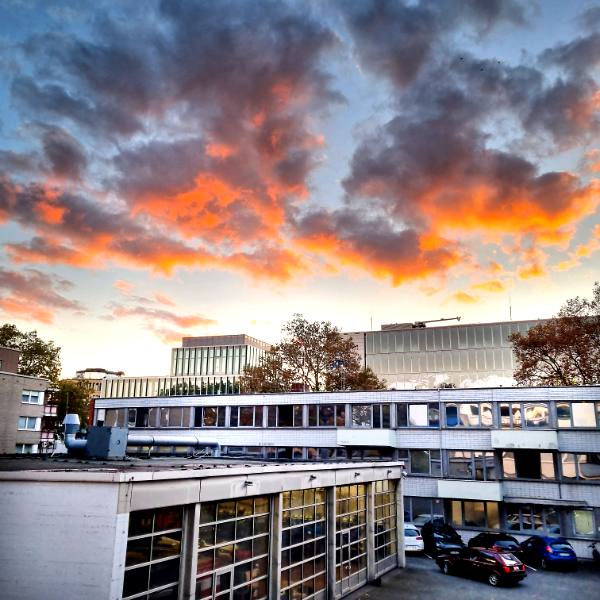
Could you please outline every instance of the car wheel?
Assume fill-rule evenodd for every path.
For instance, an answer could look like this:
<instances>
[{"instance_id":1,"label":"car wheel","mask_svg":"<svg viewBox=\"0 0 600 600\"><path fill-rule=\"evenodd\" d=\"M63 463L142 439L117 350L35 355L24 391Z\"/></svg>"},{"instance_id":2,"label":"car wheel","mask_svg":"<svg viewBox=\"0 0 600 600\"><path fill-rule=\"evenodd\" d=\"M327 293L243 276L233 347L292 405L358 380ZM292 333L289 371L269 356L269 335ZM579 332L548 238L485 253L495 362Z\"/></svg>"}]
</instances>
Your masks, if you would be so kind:
<instances>
[{"instance_id":1,"label":"car wheel","mask_svg":"<svg viewBox=\"0 0 600 600\"><path fill-rule=\"evenodd\" d=\"M542 558L540 564L541 568L544 570L548 570L548 564L545 558Z\"/></svg>"},{"instance_id":2,"label":"car wheel","mask_svg":"<svg viewBox=\"0 0 600 600\"><path fill-rule=\"evenodd\" d=\"M491 586L498 586L500 582L500 579L498 574L494 572L493 572L489 575L488 580Z\"/></svg>"},{"instance_id":3,"label":"car wheel","mask_svg":"<svg viewBox=\"0 0 600 600\"><path fill-rule=\"evenodd\" d=\"M450 563L446 562L445 562L443 566L443 571L445 574L450 575L452 571L452 569Z\"/></svg>"}]
</instances>

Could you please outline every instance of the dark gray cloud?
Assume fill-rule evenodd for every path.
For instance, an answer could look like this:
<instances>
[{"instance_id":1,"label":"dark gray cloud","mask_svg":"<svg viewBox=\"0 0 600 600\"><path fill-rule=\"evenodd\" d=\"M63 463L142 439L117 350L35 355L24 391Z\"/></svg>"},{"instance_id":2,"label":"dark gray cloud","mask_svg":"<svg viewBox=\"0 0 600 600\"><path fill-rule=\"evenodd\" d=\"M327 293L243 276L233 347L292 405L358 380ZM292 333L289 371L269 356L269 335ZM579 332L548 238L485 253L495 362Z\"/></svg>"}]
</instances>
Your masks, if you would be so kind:
<instances>
[{"instance_id":1,"label":"dark gray cloud","mask_svg":"<svg viewBox=\"0 0 600 600\"><path fill-rule=\"evenodd\" d=\"M85 174L87 163L86 153L82 144L78 141L66 130L62 128L52 127L47 127L42 136L42 144L44 153L50 165L52 174L58 177L74 180L81 180Z\"/></svg>"}]
</instances>

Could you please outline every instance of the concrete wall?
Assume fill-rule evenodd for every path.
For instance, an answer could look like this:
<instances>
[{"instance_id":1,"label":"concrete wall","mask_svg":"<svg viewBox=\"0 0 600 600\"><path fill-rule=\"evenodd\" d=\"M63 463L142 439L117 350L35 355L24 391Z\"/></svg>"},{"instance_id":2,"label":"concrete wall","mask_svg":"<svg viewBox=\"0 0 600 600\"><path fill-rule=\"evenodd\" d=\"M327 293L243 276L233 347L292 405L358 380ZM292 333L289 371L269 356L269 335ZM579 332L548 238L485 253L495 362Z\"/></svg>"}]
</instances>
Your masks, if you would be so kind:
<instances>
[{"instance_id":1,"label":"concrete wall","mask_svg":"<svg viewBox=\"0 0 600 600\"><path fill-rule=\"evenodd\" d=\"M22 402L22 390L39 391L45 391L48 386L48 380L0 372L0 453L14 453L16 444L38 444L40 437L40 431L18 431L18 423L19 417L43 417L43 405L28 404Z\"/></svg>"},{"instance_id":2,"label":"concrete wall","mask_svg":"<svg viewBox=\"0 0 600 600\"><path fill-rule=\"evenodd\" d=\"M0 488L0 529L3 541L0 545L0 593L2 600L57 600L110 598L114 552L118 544L116 538L118 485L85 482L2 481ZM120 597L120 591L111 597L115 599Z\"/></svg>"}]
</instances>

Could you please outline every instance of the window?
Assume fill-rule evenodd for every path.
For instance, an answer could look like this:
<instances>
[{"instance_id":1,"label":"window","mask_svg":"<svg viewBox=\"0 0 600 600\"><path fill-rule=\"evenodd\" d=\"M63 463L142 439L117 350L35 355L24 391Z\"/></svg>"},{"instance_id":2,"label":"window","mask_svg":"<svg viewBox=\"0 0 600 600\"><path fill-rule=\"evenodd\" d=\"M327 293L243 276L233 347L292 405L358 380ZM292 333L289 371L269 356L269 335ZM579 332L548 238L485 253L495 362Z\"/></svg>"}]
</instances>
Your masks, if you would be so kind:
<instances>
[{"instance_id":1,"label":"window","mask_svg":"<svg viewBox=\"0 0 600 600\"><path fill-rule=\"evenodd\" d=\"M39 404L43 404L44 392L34 391L28 391L24 390L22 393L22 403Z\"/></svg>"},{"instance_id":2,"label":"window","mask_svg":"<svg viewBox=\"0 0 600 600\"><path fill-rule=\"evenodd\" d=\"M352 405L352 427L371 427L372 425L371 417L372 409L371 405L367 404L368 405Z\"/></svg>"},{"instance_id":3,"label":"window","mask_svg":"<svg viewBox=\"0 0 600 600\"><path fill-rule=\"evenodd\" d=\"M39 431L41 427L41 418L31 417L19 417L18 426L18 430L24 430Z\"/></svg>"},{"instance_id":4,"label":"window","mask_svg":"<svg viewBox=\"0 0 600 600\"><path fill-rule=\"evenodd\" d=\"M345 416L345 404L339 404L337 405L309 405L308 410L308 427L345 427L346 423Z\"/></svg>"},{"instance_id":5,"label":"window","mask_svg":"<svg viewBox=\"0 0 600 600\"><path fill-rule=\"evenodd\" d=\"M396 404L397 416L397 427L439 427L439 403L433 403L409 404Z\"/></svg>"},{"instance_id":6,"label":"window","mask_svg":"<svg viewBox=\"0 0 600 600\"><path fill-rule=\"evenodd\" d=\"M446 404L446 427L492 427L493 423L492 414L491 403L487 402L485 403L450 403Z\"/></svg>"},{"instance_id":7,"label":"window","mask_svg":"<svg viewBox=\"0 0 600 600\"><path fill-rule=\"evenodd\" d=\"M387 480L375 481L373 484L374 491L375 531L374 545L375 555L375 562L379 563L388 557L396 555L397 550L396 541L396 500L394 482Z\"/></svg>"},{"instance_id":8,"label":"window","mask_svg":"<svg viewBox=\"0 0 600 600\"><path fill-rule=\"evenodd\" d=\"M219 407L197 407L195 410L195 414L194 427L225 427L225 419L226 407L221 406Z\"/></svg>"},{"instance_id":9,"label":"window","mask_svg":"<svg viewBox=\"0 0 600 600\"><path fill-rule=\"evenodd\" d=\"M588 402L556 402L557 422L559 428L597 428L600 421L600 403Z\"/></svg>"},{"instance_id":10,"label":"window","mask_svg":"<svg viewBox=\"0 0 600 600\"><path fill-rule=\"evenodd\" d=\"M541 452L534 450L520 450L512 452L502 452L503 472L503 478L516 478L554 480L555 474L553 454L549 452Z\"/></svg>"},{"instance_id":11,"label":"window","mask_svg":"<svg viewBox=\"0 0 600 600\"><path fill-rule=\"evenodd\" d=\"M170 407L168 408L160 408L160 427L189 427L191 407ZM158 410L156 409L150 409L147 426L154 427L156 419L153 412ZM200 408L195 411L199 412Z\"/></svg>"},{"instance_id":12,"label":"window","mask_svg":"<svg viewBox=\"0 0 600 600\"><path fill-rule=\"evenodd\" d=\"M560 528L558 514L555 508L532 505L506 504L506 529L510 531L519 531L530 532L535 531L544 532L550 534L560 534Z\"/></svg>"},{"instance_id":13,"label":"window","mask_svg":"<svg viewBox=\"0 0 600 600\"><path fill-rule=\"evenodd\" d=\"M340 582L343 590L353 586L350 583L350 575L357 575L357 578L366 580L367 556L367 528L366 485L360 484L356 485L339 486L335 488L336 508L336 569L335 578L336 582Z\"/></svg>"},{"instance_id":14,"label":"window","mask_svg":"<svg viewBox=\"0 0 600 600\"><path fill-rule=\"evenodd\" d=\"M501 403L500 407L501 427L505 429L513 428L514 429L528 428L549 427L549 412L547 403L527 403L516 402L512 403Z\"/></svg>"},{"instance_id":15,"label":"window","mask_svg":"<svg viewBox=\"0 0 600 600\"><path fill-rule=\"evenodd\" d=\"M475 527L493 529L499 529L499 511L497 502L469 501L451 500L451 521L453 526L458 527Z\"/></svg>"},{"instance_id":16,"label":"window","mask_svg":"<svg viewBox=\"0 0 600 600\"><path fill-rule=\"evenodd\" d=\"M26 454L37 453L37 445L31 444L16 444L15 451L16 454Z\"/></svg>"},{"instance_id":17,"label":"window","mask_svg":"<svg viewBox=\"0 0 600 600\"><path fill-rule=\"evenodd\" d=\"M280 600L292 600L296 598L310 598L326 589L326 554L327 550L326 499L324 487L307 490L298 490L282 493L282 502L281 585Z\"/></svg>"},{"instance_id":18,"label":"window","mask_svg":"<svg viewBox=\"0 0 600 600\"><path fill-rule=\"evenodd\" d=\"M409 450L409 456L410 474L415 475L422 475L441 476L441 465L440 450Z\"/></svg>"},{"instance_id":19,"label":"window","mask_svg":"<svg viewBox=\"0 0 600 600\"><path fill-rule=\"evenodd\" d=\"M572 511L573 517L574 531L576 535L585 536L594 536L593 512L592 510L582 509L575 509Z\"/></svg>"},{"instance_id":20,"label":"window","mask_svg":"<svg viewBox=\"0 0 600 600\"><path fill-rule=\"evenodd\" d=\"M344 448L307 448L307 460L343 460L347 459L347 450Z\"/></svg>"},{"instance_id":21,"label":"window","mask_svg":"<svg viewBox=\"0 0 600 600\"><path fill-rule=\"evenodd\" d=\"M142 598L146 600L148 591L160 592L160 597L174 600L178 597L182 528L182 507L178 506L152 510L135 511L130 514L122 598Z\"/></svg>"},{"instance_id":22,"label":"window","mask_svg":"<svg viewBox=\"0 0 600 600\"><path fill-rule=\"evenodd\" d=\"M270 532L270 504L267 496L226 501L202 503L200 509L200 521L198 543L196 598L231 598L231 591L233 600L260 600L267 597L268 581L268 559Z\"/></svg>"},{"instance_id":23,"label":"window","mask_svg":"<svg viewBox=\"0 0 600 600\"><path fill-rule=\"evenodd\" d=\"M279 405L277 406L271 406L267 407L268 413L268 427L303 427L303 405Z\"/></svg>"},{"instance_id":24,"label":"window","mask_svg":"<svg viewBox=\"0 0 600 600\"><path fill-rule=\"evenodd\" d=\"M600 454L580 454L562 453L560 456L562 480L579 480L589 482L600 481Z\"/></svg>"},{"instance_id":25,"label":"window","mask_svg":"<svg viewBox=\"0 0 600 600\"><path fill-rule=\"evenodd\" d=\"M493 452L469 451L448 451L448 472L450 477L454 477L466 479L474 479L484 481L496 479L495 474L495 461Z\"/></svg>"},{"instance_id":26,"label":"window","mask_svg":"<svg viewBox=\"0 0 600 600\"><path fill-rule=\"evenodd\" d=\"M443 517L443 500L438 498L432 498L414 497L406 496L404 499L404 521L413 523L418 526L422 526L427 521L434 517Z\"/></svg>"},{"instance_id":27,"label":"window","mask_svg":"<svg viewBox=\"0 0 600 600\"><path fill-rule=\"evenodd\" d=\"M230 408L230 427L263 427L263 406L234 406Z\"/></svg>"},{"instance_id":28,"label":"window","mask_svg":"<svg viewBox=\"0 0 600 600\"><path fill-rule=\"evenodd\" d=\"M127 409L106 409L104 424L104 426L111 427L126 427L125 420L127 412Z\"/></svg>"},{"instance_id":29,"label":"window","mask_svg":"<svg viewBox=\"0 0 600 600\"><path fill-rule=\"evenodd\" d=\"M390 428L390 404L374 404L373 407L373 428Z\"/></svg>"}]
</instances>

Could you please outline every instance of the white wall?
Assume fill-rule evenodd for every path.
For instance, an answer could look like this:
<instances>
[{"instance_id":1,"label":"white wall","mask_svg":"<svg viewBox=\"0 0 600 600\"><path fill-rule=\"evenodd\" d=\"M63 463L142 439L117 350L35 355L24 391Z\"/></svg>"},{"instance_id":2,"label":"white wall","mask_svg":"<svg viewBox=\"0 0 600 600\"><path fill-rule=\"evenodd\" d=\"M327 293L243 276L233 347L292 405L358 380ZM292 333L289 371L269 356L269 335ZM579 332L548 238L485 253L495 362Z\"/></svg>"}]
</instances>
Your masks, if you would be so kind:
<instances>
[{"instance_id":1,"label":"white wall","mask_svg":"<svg viewBox=\"0 0 600 600\"><path fill-rule=\"evenodd\" d=\"M0 486L0 595L3 600L68 600L72 599L109 600L110 594L117 516L118 484L24 481L1 481Z\"/></svg>"}]
</instances>

